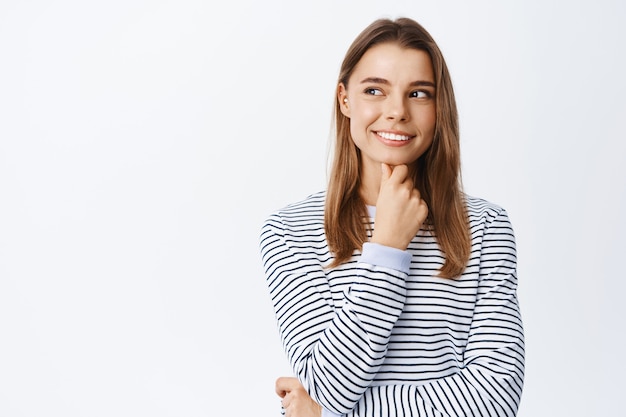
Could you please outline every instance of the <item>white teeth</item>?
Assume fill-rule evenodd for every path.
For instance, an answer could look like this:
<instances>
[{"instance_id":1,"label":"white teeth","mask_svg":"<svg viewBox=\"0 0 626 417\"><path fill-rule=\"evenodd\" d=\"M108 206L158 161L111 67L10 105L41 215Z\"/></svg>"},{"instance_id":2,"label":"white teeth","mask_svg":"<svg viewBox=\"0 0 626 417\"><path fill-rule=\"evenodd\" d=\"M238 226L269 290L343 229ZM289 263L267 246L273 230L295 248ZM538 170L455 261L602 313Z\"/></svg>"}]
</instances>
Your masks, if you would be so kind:
<instances>
[{"instance_id":1,"label":"white teeth","mask_svg":"<svg viewBox=\"0 0 626 417\"><path fill-rule=\"evenodd\" d=\"M410 139L410 136L401 135L393 134L395 133L381 132L377 132L377 134L385 139L389 140L398 141L405 141Z\"/></svg>"}]
</instances>

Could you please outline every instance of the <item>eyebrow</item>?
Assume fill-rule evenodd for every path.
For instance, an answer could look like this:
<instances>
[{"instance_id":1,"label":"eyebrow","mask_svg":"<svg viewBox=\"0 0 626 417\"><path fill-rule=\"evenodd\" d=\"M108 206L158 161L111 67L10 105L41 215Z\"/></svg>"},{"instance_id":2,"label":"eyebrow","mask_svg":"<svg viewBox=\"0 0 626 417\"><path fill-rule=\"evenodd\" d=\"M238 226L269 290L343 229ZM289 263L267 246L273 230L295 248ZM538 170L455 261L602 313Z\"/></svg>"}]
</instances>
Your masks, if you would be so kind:
<instances>
[{"instance_id":1,"label":"eyebrow","mask_svg":"<svg viewBox=\"0 0 626 417\"><path fill-rule=\"evenodd\" d=\"M368 83L373 83L377 84L390 85L389 81L383 78L377 77L368 77L362 80L361 79L361 84ZM424 80L416 80L418 81L414 81L409 84L411 86L426 86L435 87L435 84L433 82Z\"/></svg>"}]
</instances>

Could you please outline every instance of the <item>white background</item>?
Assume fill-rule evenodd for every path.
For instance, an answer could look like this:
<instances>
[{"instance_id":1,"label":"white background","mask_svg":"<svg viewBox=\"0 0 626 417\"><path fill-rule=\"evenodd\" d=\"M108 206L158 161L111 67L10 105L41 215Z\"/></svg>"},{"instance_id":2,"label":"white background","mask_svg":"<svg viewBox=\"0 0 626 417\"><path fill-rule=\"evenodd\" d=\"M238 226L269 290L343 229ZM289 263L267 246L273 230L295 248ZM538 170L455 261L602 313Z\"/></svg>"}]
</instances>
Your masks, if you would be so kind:
<instances>
[{"instance_id":1,"label":"white background","mask_svg":"<svg viewBox=\"0 0 626 417\"><path fill-rule=\"evenodd\" d=\"M0 416L278 416L279 402L272 389L275 377L290 372L279 342L258 253L258 229L269 212L323 188L335 82L341 59L354 37L375 18L409 16L421 22L438 41L452 73L461 119L464 184L467 192L506 207L517 235L521 302L527 342L527 373L519 416L615 416L625 391L624 336L626 169L623 122L626 118L626 5L617 1L472 1L244 1L105 1L1 1L0 6Z\"/></svg>"}]
</instances>

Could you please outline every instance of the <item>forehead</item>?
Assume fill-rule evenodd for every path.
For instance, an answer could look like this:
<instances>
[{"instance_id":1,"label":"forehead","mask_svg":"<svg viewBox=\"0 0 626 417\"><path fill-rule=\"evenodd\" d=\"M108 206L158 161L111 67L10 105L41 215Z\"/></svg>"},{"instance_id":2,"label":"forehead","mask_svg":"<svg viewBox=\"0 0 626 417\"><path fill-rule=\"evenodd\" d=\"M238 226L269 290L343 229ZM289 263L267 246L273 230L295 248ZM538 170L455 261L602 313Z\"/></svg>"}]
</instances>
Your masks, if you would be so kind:
<instances>
[{"instance_id":1,"label":"forehead","mask_svg":"<svg viewBox=\"0 0 626 417\"><path fill-rule=\"evenodd\" d=\"M371 77L382 78L392 82L402 83L403 82L426 81L434 82L434 74L432 62L429 55L426 51L403 47L395 43L383 43L374 46L367 50L358 62L350 78L353 81L359 82L363 78Z\"/></svg>"}]
</instances>

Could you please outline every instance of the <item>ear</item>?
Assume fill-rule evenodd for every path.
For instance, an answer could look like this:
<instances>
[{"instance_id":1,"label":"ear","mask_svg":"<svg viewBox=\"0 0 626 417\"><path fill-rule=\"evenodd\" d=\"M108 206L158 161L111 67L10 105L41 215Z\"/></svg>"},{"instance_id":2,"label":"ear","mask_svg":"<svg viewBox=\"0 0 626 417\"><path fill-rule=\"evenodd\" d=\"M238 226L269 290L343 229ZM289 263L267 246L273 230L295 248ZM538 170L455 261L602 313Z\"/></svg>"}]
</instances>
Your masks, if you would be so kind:
<instances>
[{"instance_id":1,"label":"ear","mask_svg":"<svg viewBox=\"0 0 626 417\"><path fill-rule=\"evenodd\" d=\"M350 119L350 108L345 85L343 83L339 83L337 90L337 96L339 107L343 115Z\"/></svg>"}]
</instances>

